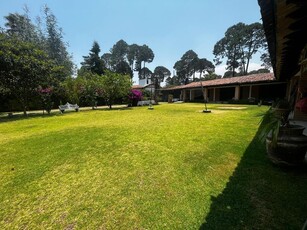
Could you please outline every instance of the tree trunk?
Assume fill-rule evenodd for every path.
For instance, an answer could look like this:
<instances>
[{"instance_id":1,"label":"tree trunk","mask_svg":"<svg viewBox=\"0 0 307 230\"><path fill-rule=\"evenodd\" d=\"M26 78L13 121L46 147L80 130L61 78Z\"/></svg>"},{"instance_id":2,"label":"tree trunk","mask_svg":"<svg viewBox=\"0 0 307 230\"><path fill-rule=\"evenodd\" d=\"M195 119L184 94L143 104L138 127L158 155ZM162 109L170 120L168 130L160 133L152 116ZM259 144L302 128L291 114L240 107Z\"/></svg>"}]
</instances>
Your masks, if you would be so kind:
<instances>
[{"instance_id":1,"label":"tree trunk","mask_svg":"<svg viewBox=\"0 0 307 230\"><path fill-rule=\"evenodd\" d=\"M236 60L235 57L235 55L234 55L232 63L232 77L236 76L235 75L235 68L234 64ZM236 50L235 51L236 53Z\"/></svg>"},{"instance_id":2,"label":"tree trunk","mask_svg":"<svg viewBox=\"0 0 307 230\"><path fill-rule=\"evenodd\" d=\"M241 51L242 55L243 55L241 59L243 71L243 75L246 75L247 74L246 69L245 61L244 56L244 51L242 48Z\"/></svg>"},{"instance_id":3,"label":"tree trunk","mask_svg":"<svg viewBox=\"0 0 307 230\"><path fill-rule=\"evenodd\" d=\"M246 70L246 74L248 72L249 64L251 57L255 50L255 44L252 49L252 47L249 47L249 49L247 59Z\"/></svg>"},{"instance_id":4,"label":"tree trunk","mask_svg":"<svg viewBox=\"0 0 307 230\"><path fill-rule=\"evenodd\" d=\"M26 116L27 116L28 103L27 96L27 95L23 94L25 95L21 98L20 98L19 102L20 101L23 107L23 115Z\"/></svg>"},{"instance_id":5,"label":"tree trunk","mask_svg":"<svg viewBox=\"0 0 307 230\"><path fill-rule=\"evenodd\" d=\"M26 116L27 116L27 110L25 105L23 108L23 115Z\"/></svg>"},{"instance_id":6,"label":"tree trunk","mask_svg":"<svg viewBox=\"0 0 307 230\"><path fill-rule=\"evenodd\" d=\"M26 116L27 116L27 103L26 96L25 98L20 100L22 104L23 108L23 115Z\"/></svg>"},{"instance_id":7,"label":"tree trunk","mask_svg":"<svg viewBox=\"0 0 307 230\"><path fill-rule=\"evenodd\" d=\"M246 73L247 75L249 64L250 58L247 59L246 69Z\"/></svg>"}]
</instances>

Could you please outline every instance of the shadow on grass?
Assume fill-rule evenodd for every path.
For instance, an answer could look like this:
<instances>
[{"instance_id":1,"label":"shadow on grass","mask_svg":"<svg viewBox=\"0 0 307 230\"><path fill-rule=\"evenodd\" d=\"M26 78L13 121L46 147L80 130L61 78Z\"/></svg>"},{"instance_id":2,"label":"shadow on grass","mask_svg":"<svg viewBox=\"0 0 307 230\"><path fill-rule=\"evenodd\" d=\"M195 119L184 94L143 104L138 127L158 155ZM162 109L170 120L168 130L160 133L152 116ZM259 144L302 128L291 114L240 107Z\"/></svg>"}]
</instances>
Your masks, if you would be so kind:
<instances>
[{"instance_id":1,"label":"shadow on grass","mask_svg":"<svg viewBox=\"0 0 307 230\"><path fill-rule=\"evenodd\" d=\"M28 112L26 116L21 112L14 113L13 115L9 116L8 117L8 113L3 113L5 112L0 113L0 123L7 122L13 122L13 121L29 119L36 118L45 118L57 116L62 116L66 114L75 113L76 113L76 111L72 110L66 111L63 113L57 110L53 110L50 114L44 113L41 111L33 111ZM123 106L121 107L115 107L111 109L106 107L91 109L93 108L82 108L77 112L83 112L96 111L111 111L132 110L133 108L134 107L129 107Z\"/></svg>"},{"instance_id":2,"label":"shadow on grass","mask_svg":"<svg viewBox=\"0 0 307 230\"><path fill-rule=\"evenodd\" d=\"M258 139L259 129L257 134L246 150L241 160L222 193L216 197L211 197L211 204L209 213L204 217L204 221L199 229L302 229L303 225L307 218L307 174L306 165L297 169L281 168L271 164L266 155L264 144Z\"/></svg>"},{"instance_id":3,"label":"shadow on grass","mask_svg":"<svg viewBox=\"0 0 307 230\"><path fill-rule=\"evenodd\" d=\"M32 113L28 113L26 116L21 113L17 113L10 116L6 115L8 116L2 115L0 118L0 123L7 122L11 122L19 120L29 119L38 118L38 117L42 118L46 118L56 116L62 115L59 113L53 112L49 114L45 113L44 115L42 112L30 112Z\"/></svg>"},{"instance_id":4,"label":"shadow on grass","mask_svg":"<svg viewBox=\"0 0 307 230\"><path fill-rule=\"evenodd\" d=\"M129 107L125 106L127 107L112 107L111 109L109 108L97 108L93 110L95 111L116 111L129 110L133 110L134 107ZM90 110L92 110L91 108Z\"/></svg>"}]
</instances>

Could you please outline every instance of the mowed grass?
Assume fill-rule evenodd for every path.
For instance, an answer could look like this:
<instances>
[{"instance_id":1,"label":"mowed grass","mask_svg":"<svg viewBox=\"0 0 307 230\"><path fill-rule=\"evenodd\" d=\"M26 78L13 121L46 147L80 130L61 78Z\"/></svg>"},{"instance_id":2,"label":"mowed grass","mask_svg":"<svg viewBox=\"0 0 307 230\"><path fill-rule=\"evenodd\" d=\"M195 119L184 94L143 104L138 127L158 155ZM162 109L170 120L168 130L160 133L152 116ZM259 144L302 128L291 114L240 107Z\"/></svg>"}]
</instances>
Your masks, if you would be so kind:
<instances>
[{"instance_id":1,"label":"mowed grass","mask_svg":"<svg viewBox=\"0 0 307 230\"><path fill-rule=\"evenodd\" d=\"M157 106L152 111L144 107L124 109L86 111L65 113L64 115L44 116L16 120L2 119L0 126L0 229L167 229L282 229L300 229L307 217L307 177L305 171L285 170L272 166L266 157L264 146L255 138L262 115L268 108L252 106L237 109L221 107L224 105L209 105L213 112L207 115L201 112L205 107L201 104L164 104Z\"/></svg>"}]
</instances>

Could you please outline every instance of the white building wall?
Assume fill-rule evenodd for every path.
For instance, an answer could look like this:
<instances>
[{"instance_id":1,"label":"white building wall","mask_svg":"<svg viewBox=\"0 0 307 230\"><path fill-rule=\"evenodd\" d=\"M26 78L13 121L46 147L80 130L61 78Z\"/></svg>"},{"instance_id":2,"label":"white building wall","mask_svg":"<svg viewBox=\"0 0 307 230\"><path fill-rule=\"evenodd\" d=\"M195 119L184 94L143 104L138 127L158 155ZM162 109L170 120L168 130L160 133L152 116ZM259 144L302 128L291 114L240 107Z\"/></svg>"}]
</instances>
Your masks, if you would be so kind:
<instances>
[{"instance_id":1,"label":"white building wall","mask_svg":"<svg viewBox=\"0 0 307 230\"><path fill-rule=\"evenodd\" d=\"M151 80L146 78L147 79L139 79L139 85L141 86L145 86L151 83Z\"/></svg>"}]
</instances>

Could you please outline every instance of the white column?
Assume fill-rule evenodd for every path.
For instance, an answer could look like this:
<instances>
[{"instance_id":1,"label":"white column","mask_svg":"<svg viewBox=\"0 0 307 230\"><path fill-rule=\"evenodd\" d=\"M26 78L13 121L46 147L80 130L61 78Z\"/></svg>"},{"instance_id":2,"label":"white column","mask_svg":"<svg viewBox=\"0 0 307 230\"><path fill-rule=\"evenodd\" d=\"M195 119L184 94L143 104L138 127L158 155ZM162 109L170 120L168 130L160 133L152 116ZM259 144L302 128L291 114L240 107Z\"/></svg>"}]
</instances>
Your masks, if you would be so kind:
<instances>
[{"instance_id":1,"label":"white column","mask_svg":"<svg viewBox=\"0 0 307 230\"><path fill-rule=\"evenodd\" d=\"M193 101L195 96L195 94L194 90L190 90L190 101Z\"/></svg>"},{"instance_id":2,"label":"white column","mask_svg":"<svg viewBox=\"0 0 307 230\"><path fill-rule=\"evenodd\" d=\"M240 86L236 86L235 89L235 94L234 98L235 100L239 100L240 98Z\"/></svg>"},{"instance_id":3,"label":"white column","mask_svg":"<svg viewBox=\"0 0 307 230\"><path fill-rule=\"evenodd\" d=\"M252 96L252 85L250 85L249 90L249 98L253 97Z\"/></svg>"},{"instance_id":4,"label":"white column","mask_svg":"<svg viewBox=\"0 0 307 230\"><path fill-rule=\"evenodd\" d=\"M186 90L182 90L183 96L183 101L186 101Z\"/></svg>"},{"instance_id":5,"label":"white column","mask_svg":"<svg viewBox=\"0 0 307 230\"><path fill-rule=\"evenodd\" d=\"M216 99L216 88L213 88L213 100L215 103Z\"/></svg>"},{"instance_id":6,"label":"white column","mask_svg":"<svg viewBox=\"0 0 307 230\"><path fill-rule=\"evenodd\" d=\"M203 94L204 100L208 101L208 89L206 88L204 88Z\"/></svg>"}]
</instances>

